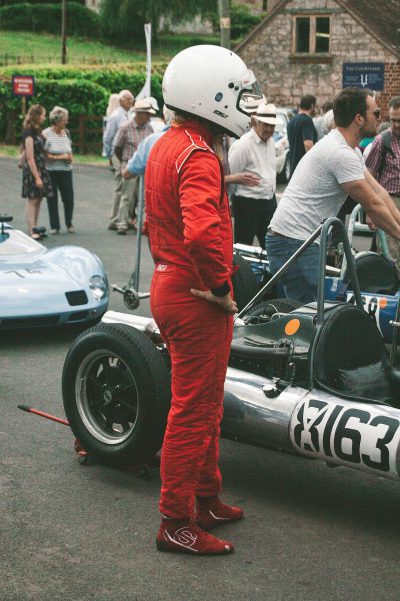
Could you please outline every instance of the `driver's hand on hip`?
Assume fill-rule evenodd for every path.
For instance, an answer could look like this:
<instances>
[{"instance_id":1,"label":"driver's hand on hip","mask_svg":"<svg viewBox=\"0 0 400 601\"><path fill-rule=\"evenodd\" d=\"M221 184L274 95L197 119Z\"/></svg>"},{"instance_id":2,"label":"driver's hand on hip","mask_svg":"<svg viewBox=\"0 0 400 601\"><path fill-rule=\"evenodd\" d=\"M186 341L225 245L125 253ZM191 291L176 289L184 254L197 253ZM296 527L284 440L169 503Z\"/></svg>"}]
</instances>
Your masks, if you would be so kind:
<instances>
[{"instance_id":1,"label":"driver's hand on hip","mask_svg":"<svg viewBox=\"0 0 400 601\"><path fill-rule=\"evenodd\" d=\"M189 289L192 295L205 300L209 302L217 304L226 312L230 314L234 314L238 312L238 309L235 301L234 301L230 292L222 297L215 296L210 290L202 291L194 289Z\"/></svg>"}]
</instances>

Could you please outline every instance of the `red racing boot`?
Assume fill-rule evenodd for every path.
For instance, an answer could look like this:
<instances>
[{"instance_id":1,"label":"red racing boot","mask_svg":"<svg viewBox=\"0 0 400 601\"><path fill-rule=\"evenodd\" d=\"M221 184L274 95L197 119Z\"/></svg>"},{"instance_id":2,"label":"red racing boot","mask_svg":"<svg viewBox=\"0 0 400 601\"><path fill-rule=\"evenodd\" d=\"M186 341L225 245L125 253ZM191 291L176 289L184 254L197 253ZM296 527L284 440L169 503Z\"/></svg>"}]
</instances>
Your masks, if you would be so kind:
<instances>
[{"instance_id":1,"label":"red racing boot","mask_svg":"<svg viewBox=\"0 0 400 601\"><path fill-rule=\"evenodd\" d=\"M217 538L199 528L196 524L194 519L176 520L164 517L156 537L156 546L159 551L187 553L194 555L219 555L232 553L234 549L234 545L226 541Z\"/></svg>"},{"instance_id":2,"label":"red racing boot","mask_svg":"<svg viewBox=\"0 0 400 601\"><path fill-rule=\"evenodd\" d=\"M209 531L220 525L235 522L243 518L244 512L240 507L231 506L223 503L218 496L219 495L211 497L196 497L196 523L202 530Z\"/></svg>"}]
</instances>

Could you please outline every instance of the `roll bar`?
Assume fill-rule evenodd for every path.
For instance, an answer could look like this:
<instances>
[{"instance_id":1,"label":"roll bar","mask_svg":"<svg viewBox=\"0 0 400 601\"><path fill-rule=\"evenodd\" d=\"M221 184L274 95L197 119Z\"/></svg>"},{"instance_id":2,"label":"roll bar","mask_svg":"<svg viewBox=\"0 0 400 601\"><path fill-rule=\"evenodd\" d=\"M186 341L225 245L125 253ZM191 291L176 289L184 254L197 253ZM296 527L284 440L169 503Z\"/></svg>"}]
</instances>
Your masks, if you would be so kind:
<instances>
[{"instance_id":1,"label":"roll bar","mask_svg":"<svg viewBox=\"0 0 400 601\"><path fill-rule=\"evenodd\" d=\"M324 284L326 265L327 245L329 230L334 225L339 227L343 243L344 253L348 267L356 305L361 309L363 308L360 290L355 268L354 260L344 224L337 217L331 217L324 221L315 231L300 247L292 256L272 277L243 309L238 314L235 319L241 318L256 302L260 298L270 289L306 249L321 235L318 287L317 298L317 324L322 324L324 316Z\"/></svg>"}]
</instances>

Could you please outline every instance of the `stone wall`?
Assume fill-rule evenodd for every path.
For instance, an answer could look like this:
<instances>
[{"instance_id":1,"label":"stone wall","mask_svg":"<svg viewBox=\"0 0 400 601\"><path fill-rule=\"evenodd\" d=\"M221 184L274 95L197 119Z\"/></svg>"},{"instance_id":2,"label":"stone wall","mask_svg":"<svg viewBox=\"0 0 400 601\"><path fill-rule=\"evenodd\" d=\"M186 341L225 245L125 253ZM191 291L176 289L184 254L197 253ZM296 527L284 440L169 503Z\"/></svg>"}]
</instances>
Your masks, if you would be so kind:
<instances>
[{"instance_id":1,"label":"stone wall","mask_svg":"<svg viewBox=\"0 0 400 601\"><path fill-rule=\"evenodd\" d=\"M297 106L300 97L307 93L313 93L317 96L319 105L334 97L342 87L342 67L344 62L385 62L385 92L378 95L378 103L383 110L387 104L387 98L400 93L400 64L396 57L333 0L292 0L274 17L263 26L246 42L238 49L238 53L255 73L268 100L275 102L279 106ZM293 56L291 51L292 41L293 12L309 9L311 11L325 9L331 12L331 54L327 56L315 56L299 57Z\"/></svg>"}]
</instances>

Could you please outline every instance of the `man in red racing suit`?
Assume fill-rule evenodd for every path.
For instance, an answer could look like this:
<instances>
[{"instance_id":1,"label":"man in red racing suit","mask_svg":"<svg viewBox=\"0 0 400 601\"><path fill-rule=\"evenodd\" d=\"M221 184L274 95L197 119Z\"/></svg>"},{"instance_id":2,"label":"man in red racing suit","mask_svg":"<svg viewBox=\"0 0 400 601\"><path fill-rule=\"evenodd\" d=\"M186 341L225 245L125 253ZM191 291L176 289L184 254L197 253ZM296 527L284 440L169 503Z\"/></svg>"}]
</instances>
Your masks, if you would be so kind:
<instances>
[{"instance_id":1,"label":"man in red racing suit","mask_svg":"<svg viewBox=\"0 0 400 601\"><path fill-rule=\"evenodd\" d=\"M217 525L238 520L244 515L241 509L223 504L219 497L221 477L217 462L218 456L219 425L222 415L224 384L232 336L233 314L237 309L231 295L232 255L233 244L229 206L224 187L221 163L212 149L212 132L202 121L180 118L154 146L147 162L145 185L146 201L146 225L155 266L150 295L152 313L170 353L172 365L172 398L161 458L161 495L159 508L163 516L157 539L158 550L186 552L196 554L223 554L233 551L233 545L206 532Z\"/></svg>"}]
</instances>

